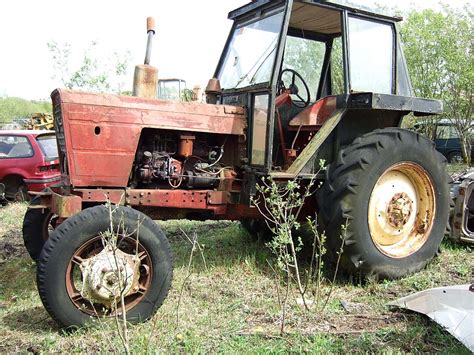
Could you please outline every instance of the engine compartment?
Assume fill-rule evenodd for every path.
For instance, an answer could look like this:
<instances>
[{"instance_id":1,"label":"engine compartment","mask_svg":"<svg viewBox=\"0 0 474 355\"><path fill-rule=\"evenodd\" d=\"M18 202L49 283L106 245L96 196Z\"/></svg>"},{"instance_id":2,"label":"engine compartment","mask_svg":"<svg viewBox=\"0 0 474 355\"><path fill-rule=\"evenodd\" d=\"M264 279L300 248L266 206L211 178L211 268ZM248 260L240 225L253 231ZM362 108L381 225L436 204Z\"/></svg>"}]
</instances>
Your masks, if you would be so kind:
<instances>
[{"instance_id":1,"label":"engine compartment","mask_svg":"<svg viewBox=\"0 0 474 355\"><path fill-rule=\"evenodd\" d=\"M233 144L234 137L194 133L173 132L162 130L144 130L140 139L134 163L133 171L129 187L137 188L155 189L159 188L186 189L210 189L222 187L226 180L234 179L237 174L235 164L235 153L227 153L226 148Z\"/></svg>"}]
</instances>

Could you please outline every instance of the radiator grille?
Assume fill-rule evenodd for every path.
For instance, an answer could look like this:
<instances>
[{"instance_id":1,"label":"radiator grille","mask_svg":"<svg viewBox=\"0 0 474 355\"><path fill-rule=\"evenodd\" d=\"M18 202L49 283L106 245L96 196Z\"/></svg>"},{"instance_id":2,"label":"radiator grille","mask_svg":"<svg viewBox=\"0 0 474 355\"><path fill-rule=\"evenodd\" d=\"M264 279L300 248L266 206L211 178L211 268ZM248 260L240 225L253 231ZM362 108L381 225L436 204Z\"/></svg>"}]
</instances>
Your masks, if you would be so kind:
<instances>
[{"instance_id":1,"label":"radiator grille","mask_svg":"<svg viewBox=\"0 0 474 355\"><path fill-rule=\"evenodd\" d=\"M66 150L66 145L62 115L62 112L60 102L54 105L53 112L54 124L56 135L57 142L58 146L58 150L60 162L61 172L63 174L67 174L68 172L66 157L67 157Z\"/></svg>"}]
</instances>

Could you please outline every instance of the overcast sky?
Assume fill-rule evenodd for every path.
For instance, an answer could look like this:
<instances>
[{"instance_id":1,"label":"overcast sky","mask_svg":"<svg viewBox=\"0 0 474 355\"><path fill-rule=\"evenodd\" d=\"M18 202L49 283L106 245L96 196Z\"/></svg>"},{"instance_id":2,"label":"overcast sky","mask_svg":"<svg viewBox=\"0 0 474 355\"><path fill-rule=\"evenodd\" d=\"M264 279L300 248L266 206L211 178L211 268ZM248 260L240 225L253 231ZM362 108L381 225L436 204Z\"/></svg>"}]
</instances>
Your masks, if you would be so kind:
<instances>
[{"instance_id":1,"label":"overcast sky","mask_svg":"<svg viewBox=\"0 0 474 355\"><path fill-rule=\"evenodd\" d=\"M31 99L47 99L51 91L61 84L52 78L53 73L51 57L46 44L53 40L60 43L69 42L76 58L81 58L84 50L91 41L98 41L101 50L106 53L131 51L131 66L127 87L131 89L133 65L143 63L146 41L146 16L155 16L157 31L154 42L151 64L159 68L160 77L179 77L185 79L190 87L196 84L205 84L208 78L212 76L232 22L226 19L228 12L249 2L249 0L137 0L133 1L121 0L86 0L76 1L54 0L20 0L3 2L0 17L1 54L0 59L0 96L15 96ZM421 8L438 8L438 0L397 0L396 4L401 8L416 7ZM374 3L393 5L393 1L352 0L352 2L370 6ZM461 6L471 0L451 0L450 5Z\"/></svg>"}]
</instances>

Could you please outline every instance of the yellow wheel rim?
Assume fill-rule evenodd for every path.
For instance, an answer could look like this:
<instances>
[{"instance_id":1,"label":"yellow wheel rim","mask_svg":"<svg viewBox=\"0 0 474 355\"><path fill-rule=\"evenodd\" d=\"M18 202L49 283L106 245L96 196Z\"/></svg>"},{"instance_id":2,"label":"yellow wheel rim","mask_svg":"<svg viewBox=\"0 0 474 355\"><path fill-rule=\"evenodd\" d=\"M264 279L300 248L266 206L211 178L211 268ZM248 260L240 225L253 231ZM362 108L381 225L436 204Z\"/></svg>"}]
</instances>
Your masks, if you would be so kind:
<instances>
[{"instance_id":1,"label":"yellow wheel rim","mask_svg":"<svg viewBox=\"0 0 474 355\"><path fill-rule=\"evenodd\" d=\"M368 211L368 222L371 238L378 249L387 256L395 258L404 258L418 251L427 241L433 225L436 209L436 200L432 180L426 171L419 165L412 162L402 162L391 167L384 172L375 185L370 197Z\"/></svg>"}]
</instances>

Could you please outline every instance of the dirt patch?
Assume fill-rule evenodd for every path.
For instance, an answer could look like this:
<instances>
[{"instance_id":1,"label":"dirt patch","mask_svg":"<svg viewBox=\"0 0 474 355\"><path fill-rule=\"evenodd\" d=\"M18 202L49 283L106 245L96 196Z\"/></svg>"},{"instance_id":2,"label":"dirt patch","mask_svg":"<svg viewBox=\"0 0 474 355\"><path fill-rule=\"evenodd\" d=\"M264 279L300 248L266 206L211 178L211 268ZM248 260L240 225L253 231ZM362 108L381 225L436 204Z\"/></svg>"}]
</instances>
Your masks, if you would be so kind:
<instances>
[{"instance_id":1,"label":"dirt patch","mask_svg":"<svg viewBox=\"0 0 474 355\"><path fill-rule=\"evenodd\" d=\"M23 244L22 235L20 231L9 231L0 237L0 264L6 262L9 258L16 257L23 257L27 256L27 252Z\"/></svg>"}]
</instances>

